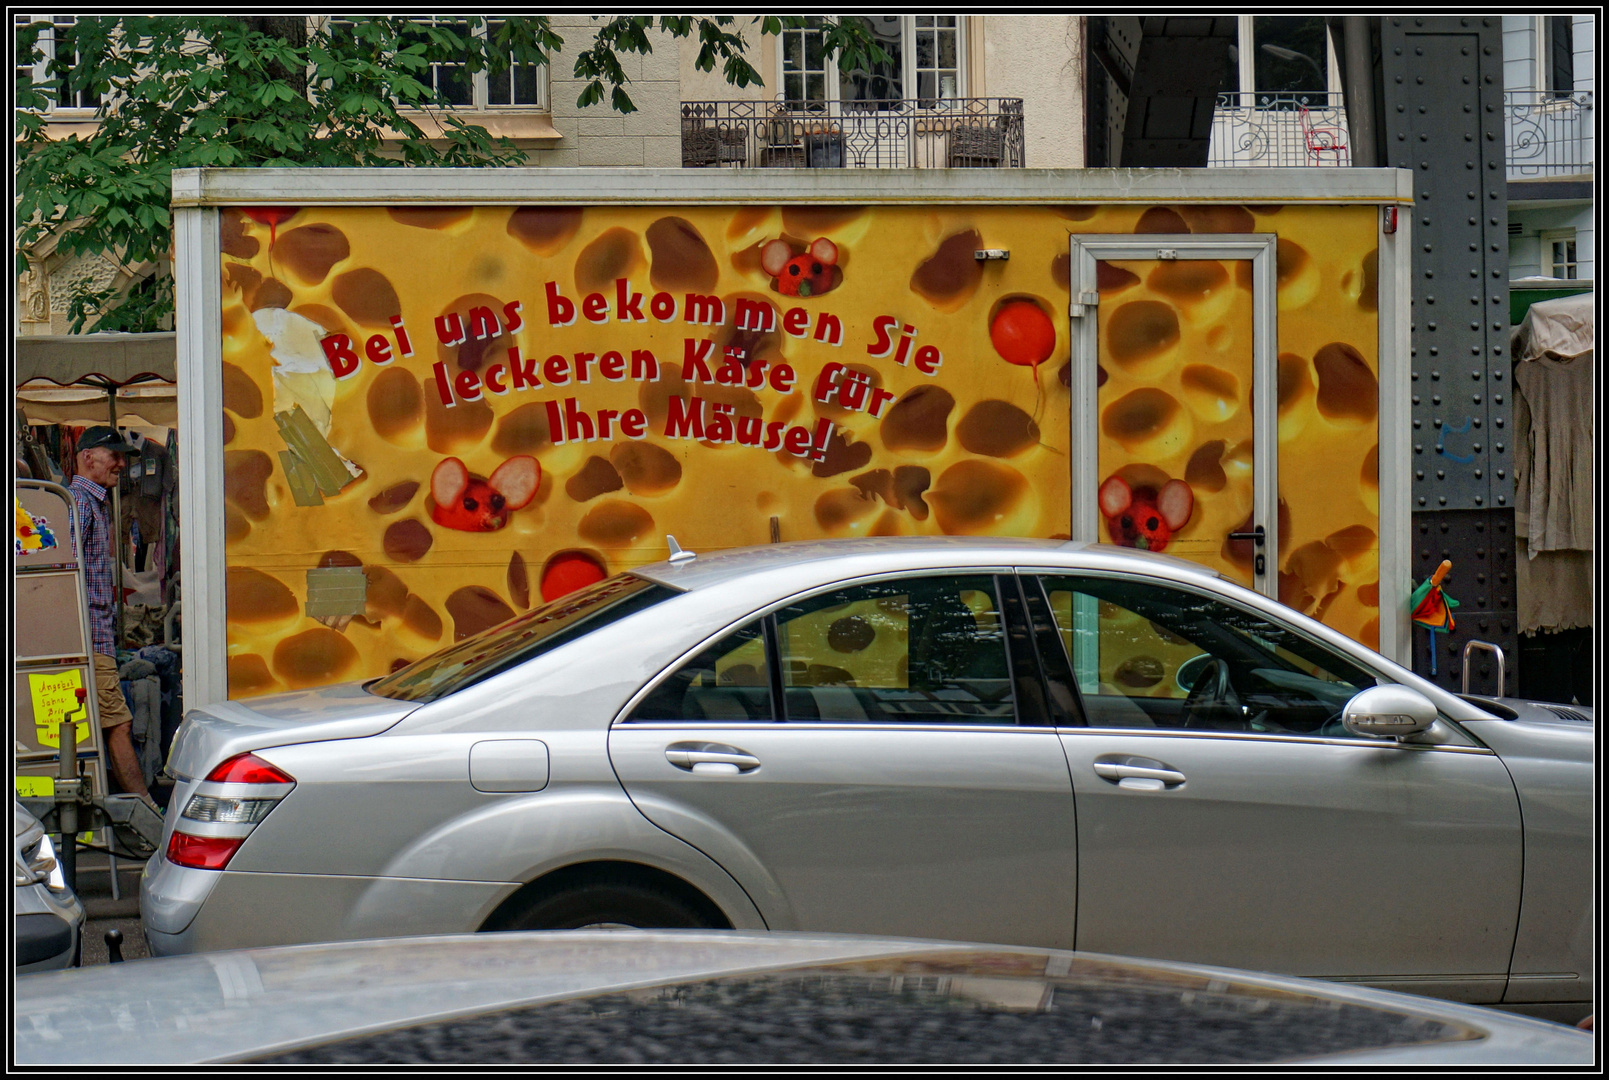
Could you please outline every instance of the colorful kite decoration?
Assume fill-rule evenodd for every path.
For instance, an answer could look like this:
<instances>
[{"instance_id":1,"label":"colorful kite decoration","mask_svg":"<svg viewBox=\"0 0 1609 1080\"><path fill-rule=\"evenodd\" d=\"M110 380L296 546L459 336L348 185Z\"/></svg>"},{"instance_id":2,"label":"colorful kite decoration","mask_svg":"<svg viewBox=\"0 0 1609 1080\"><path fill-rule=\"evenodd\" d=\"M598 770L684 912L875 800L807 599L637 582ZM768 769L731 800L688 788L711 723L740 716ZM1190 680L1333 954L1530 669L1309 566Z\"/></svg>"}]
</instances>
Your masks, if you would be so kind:
<instances>
[{"instance_id":1,"label":"colorful kite decoration","mask_svg":"<svg viewBox=\"0 0 1609 1080\"><path fill-rule=\"evenodd\" d=\"M1431 675L1437 674L1436 636L1438 632L1451 633L1455 631L1455 620L1451 610L1459 606L1459 602L1447 595L1442 588L1441 583L1451 568L1451 560L1444 560L1429 579L1420 584L1410 596L1411 618L1414 623L1427 629L1430 639Z\"/></svg>"}]
</instances>

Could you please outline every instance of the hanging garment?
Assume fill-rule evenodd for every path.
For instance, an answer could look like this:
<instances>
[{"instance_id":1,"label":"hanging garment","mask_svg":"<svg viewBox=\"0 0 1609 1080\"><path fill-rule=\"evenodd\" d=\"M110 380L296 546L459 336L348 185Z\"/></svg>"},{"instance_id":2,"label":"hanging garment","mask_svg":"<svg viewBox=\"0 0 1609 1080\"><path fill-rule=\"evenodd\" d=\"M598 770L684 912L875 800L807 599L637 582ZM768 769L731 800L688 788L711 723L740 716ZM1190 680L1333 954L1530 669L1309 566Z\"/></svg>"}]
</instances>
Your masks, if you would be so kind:
<instances>
[{"instance_id":1,"label":"hanging garment","mask_svg":"<svg viewBox=\"0 0 1609 1080\"><path fill-rule=\"evenodd\" d=\"M1516 535L1528 538L1531 559L1543 552L1568 550L1589 551L1593 548L1593 354L1589 352L1568 361L1545 359L1523 361L1515 365L1514 379L1522 397L1516 427L1519 437L1516 458Z\"/></svg>"}]
</instances>

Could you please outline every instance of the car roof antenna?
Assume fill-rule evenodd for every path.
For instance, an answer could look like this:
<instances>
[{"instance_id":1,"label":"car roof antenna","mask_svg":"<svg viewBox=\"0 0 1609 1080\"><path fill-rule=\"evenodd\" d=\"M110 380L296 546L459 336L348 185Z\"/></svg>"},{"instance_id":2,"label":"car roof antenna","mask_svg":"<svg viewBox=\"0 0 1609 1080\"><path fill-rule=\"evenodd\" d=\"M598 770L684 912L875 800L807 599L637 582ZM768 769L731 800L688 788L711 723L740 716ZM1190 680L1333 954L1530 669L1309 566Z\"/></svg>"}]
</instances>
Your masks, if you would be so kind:
<instances>
[{"instance_id":1,"label":"car roof antenna","mask_svg":"<svg viewBox=\"0 0 1609 1080\"><path fill-rule=\"evenodd\" d=\"M667 542L670 554L669 560L673 565L688 562L696 558L696 553L682 549L672 534L667 534Z\"/></svg>"}]
</instances>

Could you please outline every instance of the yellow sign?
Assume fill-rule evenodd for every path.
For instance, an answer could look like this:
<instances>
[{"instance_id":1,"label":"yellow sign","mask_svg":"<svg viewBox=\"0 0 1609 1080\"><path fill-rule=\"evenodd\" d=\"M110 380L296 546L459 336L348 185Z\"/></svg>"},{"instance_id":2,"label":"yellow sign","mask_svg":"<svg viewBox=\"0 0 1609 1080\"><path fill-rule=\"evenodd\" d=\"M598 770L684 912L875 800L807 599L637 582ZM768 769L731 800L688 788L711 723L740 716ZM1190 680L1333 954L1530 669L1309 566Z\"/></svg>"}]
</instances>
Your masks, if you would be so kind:
<instances>
[{"instance_id":1,"label":"yellow sign","mask_svg":"<svg viewBox=\"0 0 1609 1080\"><path fill-rule=\"evenodd\" d=\"M82 745L89 737L87 698L82 676L82 670L75 668L58 672L30 674L29 679L34 718L39 742L44 746L59 747L59 726L65 720L74 720L76 728L75 742Z\"/></svg>"},{"instance_id":2,"label":"yellow sign","mask_svg":"<svg viewBox=\"0 0 1609 1080\"><path fill-rule=\"evenodd\" d=\"M17 796L26 798L30 797L47 798L54 794L54 778L47 776L15 776L15 783Z\"/></svg>"}]
</instances>

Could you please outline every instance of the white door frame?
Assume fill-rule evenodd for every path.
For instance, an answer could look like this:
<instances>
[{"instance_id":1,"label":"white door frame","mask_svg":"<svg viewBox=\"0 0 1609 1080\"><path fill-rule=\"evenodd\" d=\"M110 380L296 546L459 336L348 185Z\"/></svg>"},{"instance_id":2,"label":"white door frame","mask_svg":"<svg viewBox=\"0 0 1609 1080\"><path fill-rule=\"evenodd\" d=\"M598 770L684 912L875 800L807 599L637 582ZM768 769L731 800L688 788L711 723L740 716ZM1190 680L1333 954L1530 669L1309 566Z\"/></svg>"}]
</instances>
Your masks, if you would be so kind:
<instances>
[{"instance_id":1,"label":"white door frame","mask_svg":"<svg viewBox=\"0 0 1609 1080\"><path fill-rule=\"evenodd\" d=\"M1074 540L1100 542L1097 490L1100 483L1098 453L1098 326L1095 309L1098 303L1097 262L1119 260L1250 260L1253 280L1253 385L1268 388L1266 393L1253 394L1254 482L1254 524L1263 526L1266 538L1259 553L1267 555L1263 573L1254 575L1254 589L1278 600L1278 435L1277 352L1276 233L1258 233L1227 236L1082 234L1069 236L1074 290L1069 312L1073 359L1071 423L1071 535Z\"/></svg>"}]
</instances>

